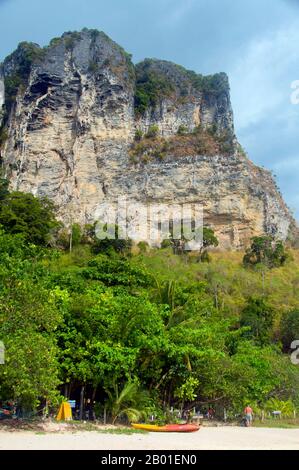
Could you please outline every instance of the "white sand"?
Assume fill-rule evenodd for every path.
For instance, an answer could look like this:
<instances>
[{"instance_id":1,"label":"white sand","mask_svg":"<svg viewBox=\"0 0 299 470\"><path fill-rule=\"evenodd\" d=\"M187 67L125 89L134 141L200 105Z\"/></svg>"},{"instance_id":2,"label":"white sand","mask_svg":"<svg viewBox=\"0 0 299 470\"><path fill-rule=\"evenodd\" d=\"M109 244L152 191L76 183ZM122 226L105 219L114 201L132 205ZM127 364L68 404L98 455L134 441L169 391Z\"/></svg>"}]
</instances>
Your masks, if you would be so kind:
<instances>
[{"instance_id":1,"label":"white sand","mask_svg":"<svg viewBox=\"0 0 299 470\"><path fill-rule=\"evenodd\" d=\"M104 450L171 449L178 450L185 449L196 450L223 449L227 450L248 449L252 450L259 449L279 450L286 449L299 449L299 429L255 428L229 427L209 427L201 429L197 432L189 434L169 433L155 433L126 435L104 434L95 432L55 433L39 434L27 431L16 432L0 431L0 450L19 450L24 449L43 450L47 449L54 450Z\"/></svg>"}]
</instances>

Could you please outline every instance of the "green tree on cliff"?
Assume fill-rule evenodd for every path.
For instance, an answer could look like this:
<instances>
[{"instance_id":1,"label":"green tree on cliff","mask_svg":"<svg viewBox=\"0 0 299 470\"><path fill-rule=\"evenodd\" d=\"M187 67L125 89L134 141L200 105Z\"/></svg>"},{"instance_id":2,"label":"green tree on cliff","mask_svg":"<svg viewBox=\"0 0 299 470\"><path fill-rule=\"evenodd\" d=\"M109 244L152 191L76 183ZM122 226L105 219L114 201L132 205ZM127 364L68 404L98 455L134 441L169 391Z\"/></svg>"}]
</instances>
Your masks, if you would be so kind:
<instances>
[{"instance_id":1,"label":"green tree on cliff","mask_svg":"<svg viewBox=\"0 0 299 470\"><path fill-rule=\"evenodd\" d=\"M254 266L260 264L262 264L270 269L276 267L282 266L286 261L288 257L283 244L281 240L276 240L270 236L263 236L259 237L253 237L251 245L249 249L247 249L246 253L243 259L244 266Z\"/></svg>"},{"instance_id":2,"label":"green tree on cliff","mask_svg":"<svg viewBox=\"0 0 299 470\"><path fill-rule=\"evenodd\" d=\"M46 198L38 198L32 195L16 191L8 194L2 201L0 208L0 224L2 224L6 232L13 234L22 233L26 240L32 243L42 245L46 245L49 240L51 230L58 226L54 213L54 205Z\"/></svg>"}]
</instances>

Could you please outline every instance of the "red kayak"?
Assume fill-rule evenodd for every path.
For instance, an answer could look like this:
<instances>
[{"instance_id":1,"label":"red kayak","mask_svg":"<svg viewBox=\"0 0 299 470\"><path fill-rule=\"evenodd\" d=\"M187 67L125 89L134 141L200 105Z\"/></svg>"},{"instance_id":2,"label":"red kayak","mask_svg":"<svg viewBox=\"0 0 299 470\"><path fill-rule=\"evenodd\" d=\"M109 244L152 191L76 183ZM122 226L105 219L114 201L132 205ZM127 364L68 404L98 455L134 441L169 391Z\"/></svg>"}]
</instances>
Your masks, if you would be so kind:
<instances>
[{"instance_id":1,"label":"red kayak","mask_svg":"<svg viewBox=\"0 0 299 470\"><path fill-rule=\"evenodd\" d=\"M142 424L132 423L132 427L136 429L144 430L152 432L194 432L199 430L200 426L195 424L169 424L162 426L146 424Z\"/></svg>"}]
</instances>

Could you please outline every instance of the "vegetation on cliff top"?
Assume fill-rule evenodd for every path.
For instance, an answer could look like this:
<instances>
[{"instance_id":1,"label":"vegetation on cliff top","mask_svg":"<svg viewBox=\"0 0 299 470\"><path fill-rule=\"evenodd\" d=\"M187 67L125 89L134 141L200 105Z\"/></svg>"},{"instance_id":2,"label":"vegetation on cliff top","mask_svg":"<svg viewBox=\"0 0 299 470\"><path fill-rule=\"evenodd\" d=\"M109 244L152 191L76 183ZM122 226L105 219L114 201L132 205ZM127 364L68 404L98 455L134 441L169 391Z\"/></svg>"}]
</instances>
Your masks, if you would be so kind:
<instances>
[{"instance_id":1,"label":"vegetation on cliff top","mask_svg":"<svg viewBox=\"0 0 299 470\"><path fill-rule=\"evenodd\" d=\"M231 155L234 151L234 147L231 134L228 132L217 133L216 127L209 127L205 129L200 126L196 127L191 133L186 129L183 130L181 125L178 130L177 134L166 138L159 135L159 128L156 126L151 126L145 135L140 130L136 130L135 139L129 151L129 155L132 163L148 163L157 160L162 160L168 156L176 158L187 156L206 155Z\"/></svg>"},{"instance_id":2,"label":"vegetation on cliff top","mask_svg":"<svg viewBox=\"0 0 299 470\"><path fill-rule=\"evenodd\" d=\"M5 102L6 114L9 114L11 108L15 100L20 87L25 87L33 64L34 63L42 58L44 53L42 48L33 43L25 42L21 42L16 50L4 60L4 66L8 66L11 71L8 75L5 75L4 84L5 82Z\"/></svg>"},{"instance_id":3,"label":"vegetation on cliff top","mask_svg":"<svg viewBox=\"0 0 299 470\"><path fill-rule=\"evenodd\" d=\"M190 95L200 92L214 95L218 95L229 90L228 79L226 73L219 73L212 75L205 76L196 73L176 64L170 62L154 59L145 59L144 61L136 65L136 76L135 109L138 115L143 115L149 107L154 107L159 103L161 99L173 96L181 100Z\"/></svg>"},{"instance_id":4,"label":"vegetation on cliff top","mask_svg":"<svg viewBox=\"0 0 299 470\"><path fill-rule=\"evenodd\" d=\"M96 59L90 60L88 67L90 73L98 73L100 67L108 64L113 73L126 75L130 85L135 84L135 110L138 117L143 114L151 107L155 107L164 98L174 96L183 101L188 95L200 92L217 95L228 90L228 82L226 74L222 73L206 76L187 70L180 66L170 62L151 59L146 59L135 67L132 62L132 56L108 37L105 33L97 30L90 30L85 28L80 32L66 32L59 38L53 38L48 46L42 48L35 44L26 42L20 43L17 49L4 60L5 78L5 113L0 136L0 146L4 143L7 137L5 126L19 89L26 87L32 65L41 60L50 49L64 43L66 51L72 51L76 43L83 38L83 34L88 33L95 43L100 37L111 44L113 49L118 52L123 59L123 63L114 60L112 54L103 64L99 64Z\"/></svg>"}]
</instances>

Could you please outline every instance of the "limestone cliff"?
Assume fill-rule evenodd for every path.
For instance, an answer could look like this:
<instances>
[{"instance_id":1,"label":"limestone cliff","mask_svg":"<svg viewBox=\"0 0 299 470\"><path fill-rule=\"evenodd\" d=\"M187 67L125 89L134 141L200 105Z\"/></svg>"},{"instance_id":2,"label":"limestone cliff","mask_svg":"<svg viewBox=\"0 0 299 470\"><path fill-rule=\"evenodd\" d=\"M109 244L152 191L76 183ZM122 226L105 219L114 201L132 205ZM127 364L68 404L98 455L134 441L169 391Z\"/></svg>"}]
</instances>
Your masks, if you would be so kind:
<instances>
[{"instance_id":1,"label":"limestone cliff","mask_svg":"<svg viewBox=\"0 0 299 470\"><path fill-rule=\"evenodd\" d=\"M241 150L234 134L228 79L223 73L205 77L166 61L146 60L135 67L126 52L103 33L86 29L79 33L65 33L61 38L53 39L48 47L42 48L35 44L21 43L16 51L5 59L0 69L0 100L2 128L0 136L1 160L12 189L48 196L56 204L59 215L68 225L70 218L83 224L95 220L98 206L104 201L115 202L121 194L139 202L149 201L185 203L198 202L204 206L204 222L215 229L223 247L242 247L255 234L272 233L285 240L294 222L269 172L254 165Z\"/></svg>"}]
</instances>

